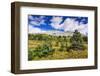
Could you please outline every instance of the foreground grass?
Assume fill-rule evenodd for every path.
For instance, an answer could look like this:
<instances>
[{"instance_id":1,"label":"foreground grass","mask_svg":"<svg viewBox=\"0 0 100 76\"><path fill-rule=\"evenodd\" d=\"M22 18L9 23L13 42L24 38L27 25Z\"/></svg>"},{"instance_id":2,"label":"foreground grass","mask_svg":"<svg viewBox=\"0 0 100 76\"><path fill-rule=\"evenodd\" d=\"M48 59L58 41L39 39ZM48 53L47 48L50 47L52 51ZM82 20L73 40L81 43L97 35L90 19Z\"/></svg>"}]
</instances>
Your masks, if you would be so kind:
<instances>
[{"instance_id":1,"label":"foreground grass","mask_svg":"<svg viewBox=\"0 0 100 76\"><path fill-rule=\"evenodd\" d=\"M37 57L37 56L32 58L32 60L51 60L64 59L81 59L89 57L88 56L88 51L86 50L72 50L68 52L66 49L62 51L59 50L59 46L61 45L56 46L58 45L55 45L55 41L53 41L51 42L53 47L55 50L53 53L42 57ZM29 44L28 48L31 50L33 50L37 47L42 45L46 42L45 41L31 40L29 40ZM87 46L86 43L85 45ZM70 45L70 44L69 43L69 45Z\"/></svg>"},{"instance_id":2,"label":"foreground grass","mask_svg":"<svg viewBox=\"0 0 100 76\"><path fill-rule=\"evenodd\" d=\"M87 50L82 50L84 51L73 51L69 52L65 51L61 52L62 51L55 51L52 55L48 55L44 57L33 57L32 61L33 60L51 60L64 59L80 59L87 58L88 57L87 52Z\"/></svg>"},{"instance_id":3,"label":"foreground grass","mask_svg":"<svg viewBox=\"0 0 100 76\"><path fill-rule=\"evenodd\" d=\"M54 55L49 55L45 57L39 58L34 59L36 58L32 59L34 60L51 60L64 59L81 59L89 57L87 55L87 51L85 50L83 51L75 51L69 52L63 51L65 52L57 51L56 51L52 54Z\"/></svg>"}]
</instances>

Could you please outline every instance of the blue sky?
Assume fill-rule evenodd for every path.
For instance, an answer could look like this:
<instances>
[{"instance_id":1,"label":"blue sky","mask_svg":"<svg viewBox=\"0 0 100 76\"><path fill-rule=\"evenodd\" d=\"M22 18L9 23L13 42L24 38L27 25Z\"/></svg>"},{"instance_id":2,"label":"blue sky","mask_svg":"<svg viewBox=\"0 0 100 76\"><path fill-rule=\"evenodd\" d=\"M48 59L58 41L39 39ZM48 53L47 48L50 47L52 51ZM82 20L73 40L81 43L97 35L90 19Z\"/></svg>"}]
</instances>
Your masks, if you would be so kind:
<instances>
[{"instance_id":1,"label":"blue sky","mask_svg":"<svg viewBox=\"0 0 100 76\"><path fill-rule=\"evenodd\" d=\"M88 27L88 17L84 17L70 16L54 16L50 15L52 16L46 15L28 15L28 19L29 33L40 33L48 31L56 30L59 31L66 31L64 32L69 31L75 31L76 29L80 32L84 34L87 33Z\"/></svg>"}]
</instances>

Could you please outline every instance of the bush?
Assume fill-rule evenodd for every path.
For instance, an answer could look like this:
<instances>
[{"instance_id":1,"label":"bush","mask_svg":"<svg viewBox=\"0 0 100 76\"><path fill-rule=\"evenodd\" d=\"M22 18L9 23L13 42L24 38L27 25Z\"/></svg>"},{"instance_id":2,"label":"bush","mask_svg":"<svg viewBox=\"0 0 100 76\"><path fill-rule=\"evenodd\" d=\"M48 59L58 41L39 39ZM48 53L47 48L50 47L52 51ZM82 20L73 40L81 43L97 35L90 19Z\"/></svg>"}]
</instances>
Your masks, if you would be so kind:
<instances>
[{"instance_id":1,"label":"bush","mask_svg":"<svg viewBox=\"0 0 100 76\"><path fill-rule=\"evenodd\" d=\"M46 57L47 55L51 55L52 54L54 50L51 46L50 44L43 44L42 46L38 46L38 47L32 50L29 50L28 53L28 60L31 60L38 57L41 58L42 57Z\"/></svg>"},{"instance_id":2,"label":"bush","mask_svg":"<svg viewBox=\"0 0 100 76\"><path fill-rule=\"evenodd\" d=\"M32 51L29 50L28 53L28 60L32 60L33 56L32 55Z\"/></svg>"},{"instance_id":3,"label":"bush","mask_svg":"<svg viewBox=\"0 0 100 76\"><path fill-rule=\"evenodd\" d=\"M28 55L28 60L32 60L37 54L34 50L30 49L29 48Z\"/></svg>"}]
</instances>

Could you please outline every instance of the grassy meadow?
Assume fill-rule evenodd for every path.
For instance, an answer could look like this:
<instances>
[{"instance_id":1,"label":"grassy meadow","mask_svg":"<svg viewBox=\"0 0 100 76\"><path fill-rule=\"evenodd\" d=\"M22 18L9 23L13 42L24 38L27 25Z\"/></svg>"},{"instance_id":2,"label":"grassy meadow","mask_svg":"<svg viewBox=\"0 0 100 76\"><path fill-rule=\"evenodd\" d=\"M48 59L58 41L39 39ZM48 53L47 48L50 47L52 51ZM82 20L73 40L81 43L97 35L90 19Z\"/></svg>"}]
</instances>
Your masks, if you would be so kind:
<instances>
[{"instance_id":1,"label":"grassy meadow","mask_svg":"<svg viewBox=\"0 0 100 76\"><path fill-rule=\"evenodd\" d=\"M57 36L45 34L28 34L28 60L49 60L64 59L80 59L87 58L88 56L88 49L87 36L82 35L77 31L76 30L73 34L73 36Z\"/></svg>"}]
</instances>

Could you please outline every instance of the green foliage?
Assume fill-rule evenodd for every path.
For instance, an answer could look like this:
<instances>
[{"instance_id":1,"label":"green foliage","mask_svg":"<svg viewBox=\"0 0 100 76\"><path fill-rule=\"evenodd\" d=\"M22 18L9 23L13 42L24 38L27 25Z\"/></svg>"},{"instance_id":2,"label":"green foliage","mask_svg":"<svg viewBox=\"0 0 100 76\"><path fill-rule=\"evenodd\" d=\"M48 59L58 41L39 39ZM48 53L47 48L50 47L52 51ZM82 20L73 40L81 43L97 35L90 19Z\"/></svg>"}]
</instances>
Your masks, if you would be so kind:
<instances>
[{"instance_id":1,"label":"green foliage","mask_svg":"<svg viewBox=\"0 0 100 76\"><path fill-rule=\"evenodd\" d=\"M83 40L82 36L80 32L77 31L79 30L75 30L74 34L73 35L70 40L71 42L71 46L69 47L69 51L70 49L75 50L84 50Z\"/></svg>"},{"instance_id":2,"label":"green foliage","mask_svg":"<svg viewBox=\"0 0 100 76\"><path fill-rule=\"evenodd\" d=\"M59 51L66 51L68 47L68 46L67 42L60 42L60 46Z\"/></svg>"},{"instance_id":3,"label":"green foliage","mask_svg":"<svg viewBox=\"0 0 100 76\"><path fill-rule=\"evenodd\" d=\"M28 49L29 47L28 52L28 60L41 60L56 59L64 59L79 58L87 58L88 53L87 52L87 43L88 39L87 41L87 36L83 36L81 33L76 30L75 31L73 34L73 36L56 36L44 34L29 34L28 37L29 42L28 42L29 44ZM81 51L78 51L79 50Z\"/></svg>"},{"instance_id":4,"label":"green foliage","mask_svg":"<svg viewBox=\"0 0 100 76\"><path fill-rule=\"evenodd\" d=\"M29 51L28 55L29 53L28 57L29 55L29 60L31 60L37 57L42 58L40 57L44 57L53 53L54 50L51 46L51 44L44 44L41 46L39 46L33 50L30 51L29 49Z\"/></svg>"},{"instance_id":5,"label":"green foliage","mask_svg":"<svg viewBox=\"0 0 100 76\"><path fill-rule=\"evenodd\" d=\"M83 39L85 43L88 43L88 39L87 36L83 36Z\"/></svg>"},{"instance_id":6,"label":"green foliage","mask_svg":"<svg viewBox=\"0 0 100 76\"><path fill-rule=\"evenodd\" d=\"M34 53L30 50L28 50L28 60L32 60L33 56L32 54Z\"/></svg>"},{"instance_id":7,"label":"green foliage","mask_svg":"<svg viewBox=\"0 0 100 76\"><path fill-rule=\"evenodd\" d=\"M82 44L83 43L83 39L81 34L82 33L78 32L78 30L74 30L76 31L74 32L72 38L71 36L71 41L72 45L74 43Z\"/></svg>"},{"instance_id":8,"label":"green foliage","mask_svg":"<svg viewBox=\"0 0 100 76\"><path fill-rule=\"evenodd\" d=\"M28 36L29 40L50 40L52 38L49 34L49 36L45 34L34 34L36 35L32 34L29 34Z\"/></svg>"}]
</instances>

